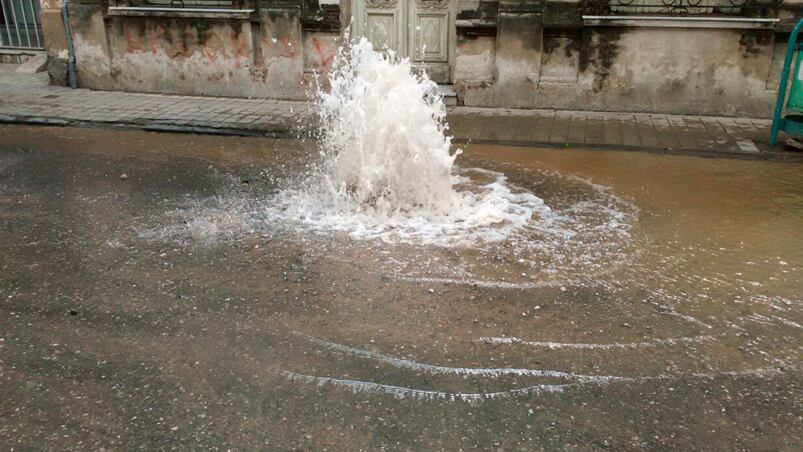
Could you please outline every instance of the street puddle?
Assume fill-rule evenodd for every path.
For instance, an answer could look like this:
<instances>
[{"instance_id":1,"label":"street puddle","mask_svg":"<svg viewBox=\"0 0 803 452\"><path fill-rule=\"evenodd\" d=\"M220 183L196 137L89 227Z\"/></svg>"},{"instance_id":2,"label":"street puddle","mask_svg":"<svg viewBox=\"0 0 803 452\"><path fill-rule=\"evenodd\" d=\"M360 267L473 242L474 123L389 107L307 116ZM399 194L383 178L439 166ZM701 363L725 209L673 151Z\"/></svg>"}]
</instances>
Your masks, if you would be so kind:
<instances>
[{"instance_id":1,"label":"street puddle","mask_svg":"<svg viewBox=\"0 0 803 452\"><path fill-rule=\"evenodd\" d=\"M348 228L326 228L279 212L287 206L286 188L308 174L318 153L310 143L83 130L18 128L12 138L27 150L9 152L5 161L4 215L19 224L19 236L42 223L59 234L57 247L27 268L36 243L17 238L5 244L11 269L36 269L77 300L91 300L94 292L105 294L98 316L113 310L146 337L153 321L155 337L176 330L176 337L207 337L204 354L226 360L232 354L250 370L243 378L269 379L289 394L316 390L319 397L341 397L337 393L443 402L475 402L518 397L562 397L567 393L646 385L678 386L682 382L761 380L798 374L803 345L803 165L613 152L537 149L468 145L454 170L466 190L489 185L502 178L510 193L537 197L544 205L521 225L507 229L488 226L449 235L414 236ZM87 291L58 275L80 270L102 277ZM57 138L66 135L64 152L43 151ZM199 158L186 154L190 141ZM232 149L243 149L240 159L232 158ZM78 259L80 265L63 264L65 258ZM235 346L219 337L239 338Z\"/></svg>"},{"instance_id":2,"label":"street puddle","mask_svg":"<svg viewBox=\"0 0 803 452\"><path fill-rule=\"evenodd\" d=\"M609 154L610 161L633 166L620 172L615 164L600 165L600 155L592 152L534 151L488 146L469 146L462 163L484 175L504 174L511 187L536 194L549 209L549 222L541 215L501 239L445 243L390 239L385 235L324 228L279 215L284 179L268 177L270 167L254 179L271 182L243 184L237 180L220 180L220 194L170 211L167 216L183 220L140 230L140 237L193 249L257 247L302 249L295 281L292 274L279 281L264 281L296 294L296 302L320 307L305 314L281 313L281 329L294 338L292 347L315 352L313 361L293 357L274 371L292 382L358 393L427 400L478 402L497 398L542 396L580 389L589 385L666 383L692 379L767 378L798 369L803 336L801 300L801 237L787 224L803 219L803 194L798 187L789 192L791 176L763 163ZM763 185L745 190L733 173L760 175ZM780 196L784 199L771 219L764 218L767 197ZM697 166L711 167L715 181L694 187L704 178ZM657 178L650 173L658 168L666 172Z\"/></svg>"}]
</instances>

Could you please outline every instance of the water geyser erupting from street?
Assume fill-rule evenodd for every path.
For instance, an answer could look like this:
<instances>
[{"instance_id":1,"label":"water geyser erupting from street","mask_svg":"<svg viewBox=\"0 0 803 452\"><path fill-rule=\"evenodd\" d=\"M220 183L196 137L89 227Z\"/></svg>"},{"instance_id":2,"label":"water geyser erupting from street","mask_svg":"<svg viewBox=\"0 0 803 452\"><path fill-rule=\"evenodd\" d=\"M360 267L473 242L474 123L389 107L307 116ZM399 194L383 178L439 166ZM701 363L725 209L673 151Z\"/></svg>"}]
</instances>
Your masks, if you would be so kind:
<instances>
[{"instance_id":1,"label":"water geyser erupting from street","mask_svg":"<svg viewBox=\"0 0 803 452\"><path fill-rule=\"evenodd\" d=\"M480 239L493 241L506 237L510 232L525 225L535 213L549 213L548 209L538 197L510 186L501 173L477 170L459 170L453 165L461 150L451 153L451 138L446 135L445 107L434 83L425 76L414 75L409 60L376 52L367 40L363 39L340 50L334 62L328 89L319 89L317 106L321 121L320 136L322 161L299 188L286 189L281 197L284 214L317 229L349 231L355 237L380 237L386 240L455 243Z\"/></svg>"},{"instance_id":2,"label":"water geyser erupting from street","mask_svg":"<svg viewBox=\"0 0 803 452\"><path fill-rule=\"evenodd\" d=\"M453 163L460 151L450 154L450 138L445 135L445 107L436 94L438 85L424 77L419 79L412 75L409 60L395 60L377 53L367 41L363 40L350 48L349 59L341 59L330 79L331 91L320 91L319 112L323 122L322 139L325 161L324 177L334 201L341 203L343 208L369 209L376 213L390 215L416 212L430 214L451 212L455 199L451 178Z\"/></svg>"}]
</instances>

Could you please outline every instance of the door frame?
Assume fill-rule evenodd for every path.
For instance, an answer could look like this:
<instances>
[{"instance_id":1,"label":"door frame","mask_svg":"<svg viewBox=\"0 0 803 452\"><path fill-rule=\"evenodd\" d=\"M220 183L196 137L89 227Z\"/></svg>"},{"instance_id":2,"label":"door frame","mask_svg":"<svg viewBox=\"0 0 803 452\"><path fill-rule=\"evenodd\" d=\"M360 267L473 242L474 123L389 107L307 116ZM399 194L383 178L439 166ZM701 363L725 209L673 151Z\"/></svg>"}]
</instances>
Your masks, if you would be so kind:
<instances>
[{"instance_id":1,"label":"door frame","mask_svg":"<svg viewBox=\"0 0 803 452\"><path fill-rule=\"evenodd\" d=\"M414 62L409 48L414 39L412 27L414 21L410 20L412 9L410 4L419 0L351 0L351 11L352 15L350 23L349 36L352 41L364 35L358 33L365 27L364 17L367 1L383 7L398 7L400 2L401 24L397 24L398 30L403 35L399 37L400 45L399 55L403 57L410 57L414 67L426 67L426 62L418 63ZM457 39L456 26L456 12L457 0L447 0L448 24L446 33L449 73L449 79L446 84L454 83L456 43Z\"/></svg>"}]
</instances>

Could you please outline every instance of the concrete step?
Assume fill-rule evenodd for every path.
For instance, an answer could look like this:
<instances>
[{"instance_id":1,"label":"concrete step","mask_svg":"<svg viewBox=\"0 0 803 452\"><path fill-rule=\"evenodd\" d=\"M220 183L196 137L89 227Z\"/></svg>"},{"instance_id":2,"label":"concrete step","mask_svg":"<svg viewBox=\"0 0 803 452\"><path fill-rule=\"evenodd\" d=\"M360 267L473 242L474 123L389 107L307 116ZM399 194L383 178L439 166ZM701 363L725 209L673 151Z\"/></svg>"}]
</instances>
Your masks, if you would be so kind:
<instances>
[{"instance_id":1,"label":"concrete step","mask_svg":"<svg viewBox=\"0 0 803 452\"><path fill-rule=\"evenodd\" d=\"M453 106L457 105L457 100L456 93L454 89L454 85L438 85L438 93L443 96L443 101L446 106Z\"/></svg>"}]
</instances>

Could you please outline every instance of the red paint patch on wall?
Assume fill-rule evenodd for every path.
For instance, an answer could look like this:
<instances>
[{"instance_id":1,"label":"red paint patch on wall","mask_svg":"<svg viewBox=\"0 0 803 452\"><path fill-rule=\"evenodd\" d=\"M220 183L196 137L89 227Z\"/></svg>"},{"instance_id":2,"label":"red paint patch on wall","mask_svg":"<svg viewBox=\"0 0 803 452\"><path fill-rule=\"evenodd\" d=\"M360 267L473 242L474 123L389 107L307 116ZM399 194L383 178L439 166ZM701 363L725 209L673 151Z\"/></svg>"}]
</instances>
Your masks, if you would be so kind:
<instances>
[{"instance_id":1,"label":"red paint patch on wall","mask_svg":"<svg viewBox=\"0 0 803 452\"><path fill-rule=\"evenodd\" d=\"M138 35L135 37L129 25L123 22L123 32L126 42L126 53L131 53L136 52L141 50L143 45L142 37Z\"/></svg>"},{"instance_id":2,"label":"red paint patch on wall","mask_svg":"<svg viewBox=\"0 0 803 452\"><path fill-rule=\"evenodd\" d=\"M336 52L334 49L325 50L319 41L315 36L312 39L315 50L319 60L318 63L321 69L326 69L332 62Z\"/></svg>"}]
</instances>

